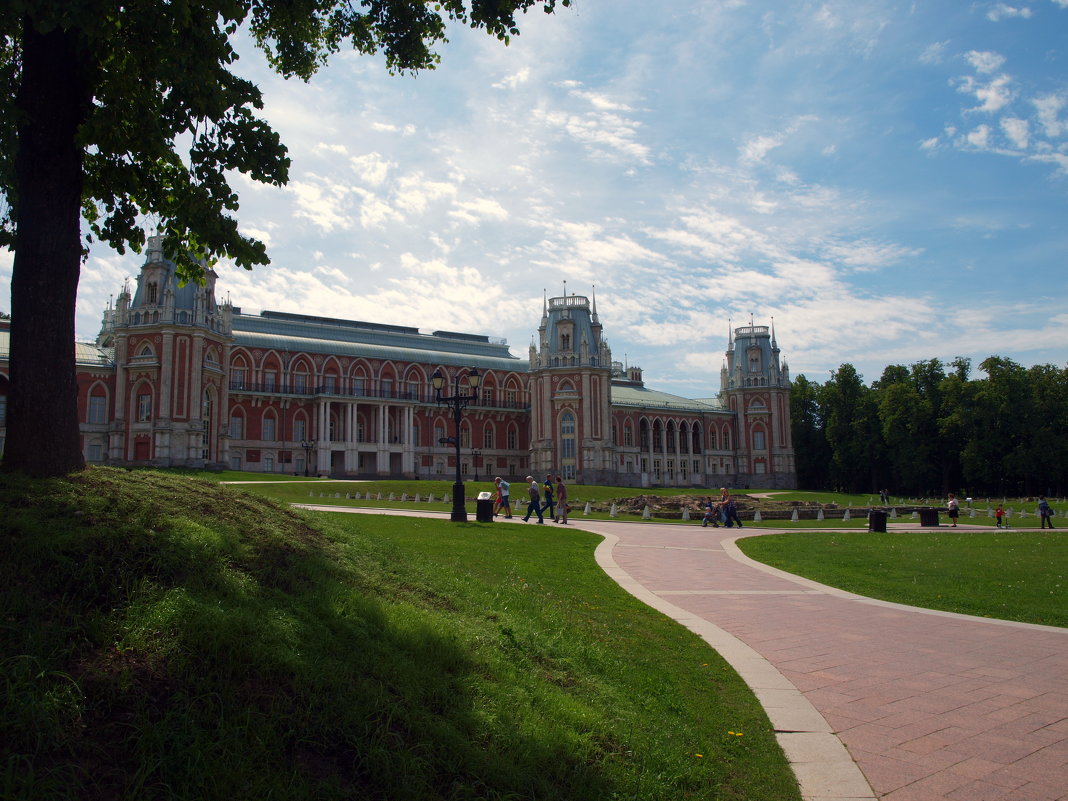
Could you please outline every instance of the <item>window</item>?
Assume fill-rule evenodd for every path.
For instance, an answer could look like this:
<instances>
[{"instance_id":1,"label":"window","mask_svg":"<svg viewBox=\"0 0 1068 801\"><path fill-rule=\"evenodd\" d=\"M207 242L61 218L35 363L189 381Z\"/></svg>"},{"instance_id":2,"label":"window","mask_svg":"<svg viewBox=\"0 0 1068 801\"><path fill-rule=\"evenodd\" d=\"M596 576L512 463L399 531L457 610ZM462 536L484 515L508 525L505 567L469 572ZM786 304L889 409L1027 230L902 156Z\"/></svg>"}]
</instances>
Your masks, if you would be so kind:
<instances>
[{"instance_id":1,"label":"window","mask_svg":"<svg viewBox=\"0 0 1068 801\"><path fill-rule=\"evenodd\" d=\"M571 348L571 338L570 334L566 333L562 333L560 337L560 347L561 351L569 351Z\"/></svg>"},{"instance_id":2,"label":"window","mask_svg":"<svg viewBox=\"0 0 1068 801\"><path fill-rule=\"evenodd\" d=\"M483 404L489 406L493 405L494 399L494 391L492 387L483 387L482 394Z\"/></svg>"},{"instance_id":3,"label":"window","mask_svg":"<svg viewBox=\"0 0 1068 801\"><path fill-rule=\"evenodd\" d=\"M518 397L517 390L513 389L507 389L505 392L505 399L509 407L514 408L518 406Z\"/></svg>"},{"instance_id":4,"label":"window","mask_svg":"<svg viewBox=\"0 0 1068 801\"><path fill-rule=\"evenodd\" d=\"M436 425L434 428L434 440L433 445L443 445L442 441L445 437L445 431L444 427L440 425Z\"/></svg>"},{"instance_id":5,"label":"window","mask_svg":"<svg viewBox=\"0 0 1068 801\"><path fill-rule=\"evenodd\" d=\"M293 430L294 441L307 441L307 421L302 418L294 419Z\"/></svg>"},{"instance_id":6,"label":"window","mask_svg":"<svg viewBox=\"0 0 1068 801\"><path fill-rule=\"evenodd\" d=\"M152 394L138 394L138 422L149 422L152 418Z\"/></svg>"},{"instance_id":7,"label":"window","mask_svg":"<svg viewBox=\"0 0 1068 801\"><path fill-rule=\"evenodd\" d=\"M566 412L561 415L560 431L561 457L563 464L574 463L576 455L575 418L571 412Z\"/></svg>"},{"instance_id":8,"label":"window","mask_svg":"<svg viewBox=\"0 0 1068 801\"><path fill-rule=\"evenodd\" d=\"M229 436L234 439L243 439L243 417L236 415L230 418L230 427Z\"/></svg>"},{"instance_id":9,"label":"window","mask_svg":"<svg viewBox=\"0 0 1068 801\"><path fill-rule=\"evenodd\" d=\"M88 459L92 462L100 462L102 458L102 449L99 442L90 442L88 449Z\"/></svg>"},{"instance_id":10,"label":"window","mask_svg":"<svg viewBox=\"0 0 1068 801\"><path fill-rule=\"evenodd\" d=\"M460 439L461 448L469 449L471 446L471 431L469 427L465 426L461 428Z\"/></svg>"},{"instance_id":11,"label":"window","mask_svg":"<svg viewBox=\"0 0 1068 801\"><path fill-rule=\"evenodd\" d=\"M717 449L717 435L714 429L709 432L709 448L713 450Z\"/></svg>"},{"instance_id":12,"label":"window","mask_svg":"<svg viewBox=\"0 0 1068 801\"><path fill-rule=\"evenodd\" d=\"M307 387L307 374L303 373L298 373L293 376L293 380L294 392L298 394L302 394L306 393Z\"/></svg>"},{"instance_id":13,"label":"window","mask_svg":"<svg viewBox=\"0 0 1068 801\"><path fill-rule=\"evenodd\" d=\"M272 416L268 416L263 419L263 428L261 440L276 440L276 419Z\"/></svg>"},{"instance_id":14,"label":"window","mask_svg":"<svg viewBox=\"0 0 1068 801\"><path fill-rule=\"evenodd\" d=\"M487 424L483 430L483 442L482 447L485 449L490 449L494 448L494 430L491 424Z\"/></svg>"},{"instance_id":15,"label":"window","mask_svg":"<svg viewBox=\"0 0 1068 801\"><path fill-rule=\"evenodd\" d=\"M413 380L409 380L408 385L408 399L418 400L420 396L421 383Z\"/></svg>"},{"instance_id":16,"label":"window","mask_svg":"<svg viewBox=\"0 0 1068 801\"><path fill-rule=\"evenodd\" d=\"M106 422L106 397L102 395L93 395L89 397L88 420L89 424L102 424Z\"/></svg>"},{"instance_id":17,"label":"window","mask_svg":"<svg viewBox=\"0 0 1068 801\"><path fill-rule=\"evenodd\" d=\"M231 372L231 380L230 385L232 389L245 389L247 378L247 370L243 367L235 367Z\"/></svg>"},{"instance_id":18,"label":"window","mask_svg":"<svg viewBox=\"0 0 1068 801\"><path fill-rule=\"evenodd\" d=\"M230 457L230 465L232 470L239 471L242 469L242 461L240 455L235 455Z\"/></svg>"},{"instance_id":19,"label":"window","mask_svg":"<svg viewBox=\"0 0 1068 801\"><path fill-rule=\"evenodd\" d=\"M627 422L624 427L624 446L633 446L634 443L633 428L630 422Z\"/></svg>"},{"instance_id":20,"label":"window","mask_svg":"<svg viewBox=\"0 0 1068 801\"><path fill-rule=\"evenodd\" d=\"M657 459L654 459L653 464L653 473L655 481L659 482L661 477L661 460Z\"/></svg>"},{"instance_id":21,"label":"window","mask_svg":"<svg viewBox=\"0 0 1068 801\"><path fill-rule=\"evenodd\" d=\"M269 456L264 458L264 466L263 468L264 472L274 472L274 458Z\"/></svg>"},{"instance_id":22,"label":"window","mask_svg":"<svg viewBox=\"0 0 1068 801\"><path fill-rule=\"evenodd\" d=\"M6 423L6 406L7 400L6 395L0 395L0 423Z\"/></svg>"},{"instance_id":23,"label":"window","mask_svg":"<svg viewBox=\"0 0 1068 801\"><path fill-rule=\"evenodd\" d=\"M700 460L693 460L692 470L695 475L700 473Z\"/></svg>"},{"instance_id":24,"label":"window","mask_svg":"<svg viewBox=\"0 0 1068 801\"><path fill-rule=\"evenodd\" d=\"M508 430L507 435L507 448L513 450L518 449L518 432L514 427Z\"/></svg>"},{"instance_id":25,"label":"window","mask_svg":"<svg viewBox=\"0 0 1068 801\"><path fill-rule=\"evenodd\" d=\"M158 285L154 282L147 283L147 303L156 305L158 297Z\"/></svg>"},{"instance_id":26,"label":"window","mask_svg":"<svg viewBox=\"0 0 1068 801\"><path fill-rule=\"evenodd\" d=\"M762 429L754 432L753 437L755 451L756 450L766 450L766 444L765 433Z\"/></svg>"},{"instance_id":27,"label":"window","mask_svg":"<svg viewBox=\"0 0 1068 801\"><path fill-rule=\"evenodd\" d=\"M392 397L393 387L393 379L381 379L381 397L388 398Z\"/></svg>"},{"instance_id":28,"label":"window","mask_svg":"<svg viewBox=\"0 0 1068 801\"><path fill-rule=\"evenodd\" d=\"M324 391L328 394L336 394L337 377L332 374L324 376Z\"/></svg>"},{"instance_id":29,"label":"window","mask_svg":"<svg viewBox=\"0 0 1068 801\"><path fill-rule=\"evenodd\" d=\"M275 390L277 378L277 372L272 370L264 372L264 390L267 392L272 392Z\"/></svg>"},{"instance_id":30,"label":"window","mask_svg":"<svg viewBox=\"0 0 1068 801\"><path fill-rule=\"evenodd\" d=\"M354 377L352 380L352 395L363 396L365 393L365 379L362 377Z\"/></svg>"}]
</instances>

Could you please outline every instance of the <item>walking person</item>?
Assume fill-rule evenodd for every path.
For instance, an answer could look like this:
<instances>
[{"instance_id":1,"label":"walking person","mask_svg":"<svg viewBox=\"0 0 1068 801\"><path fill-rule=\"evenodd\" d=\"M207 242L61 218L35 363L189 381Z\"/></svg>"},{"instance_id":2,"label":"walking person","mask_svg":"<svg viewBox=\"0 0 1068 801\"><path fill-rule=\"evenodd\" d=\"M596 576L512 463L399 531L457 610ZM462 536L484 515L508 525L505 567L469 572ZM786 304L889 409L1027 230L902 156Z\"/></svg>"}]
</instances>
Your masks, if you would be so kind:
<instances>
[{"instance_id":1,"label":"walking person","mask_svg":"<svg viewBox=\"0 0 1068 801\"><path fill-rule=\"evenodd\" d=\"M726 488L721 488L720 506L721 512L721 519L725 527L731 527L736 523L737 527L742 528L743 525L738 515L736 502Z\"/></svg>"},{"instance_id":2,"label":"walking person","mask_svg":"<svg viewBox=\"0 0 1068 801\"><path fill-rule=\"evenodd\" d=\"M529 475L525 478L528 483L528 491L530 499L527 510L526 515L522 518L524 522L528 522L531 515L536 514L538 518L537 523L544 524L541 507L540 487L536 479Z\"/></svg>"},{"instance_id":3,"label":"walking person","mask_svg":"<svg viewBox=\"0 0 1068 801\"><path fill-rule=\"evenodd\" d=\"M957 520L959 516L959 504L954 493L949 493L947 506L948 508L948 515L952 521L951 527L957 527Z\"/></svg>"},{"instance_id":4,"label":"walking person","mask_svg":"<svg viewBox=\"0 0 1068 801\"><path fill-rule=\"evenodd\" d=\"M1046 528L1048 523L1048 528L1053 529L1052 520L1053 511L1045 497L1040 495L1038 507L1038 510L1041 521L1041 528Z\"/></svg>"},{"instance_id":5,"label":"walking person","mask_svg":"<svg viewBox=\"0 0 1068 801\"><path fill-rule=\"evenodd\" d=\"M556 474L556 502L557 506L558 522L562 524L567 524L567 516L569 509L567 498L567 490L560 474Z\"/></svg>"},{"instance_id":6,"label":"walking person","mask_svg":"<svg viewBox=\"0 0 1068 801\"><path fill-rule=\"evenodd\" d=\"M498 489L500 497L500 510L502 510L506 519L512 519L512 511L510 505L510 484L500 477L496 477L494 481Z\"/></svg>"},{"instance_id":7,"label":"walking person","mask_svg":"<svg viewBox=\"0 0 1068 801\"><path fill-rule=\"evenodd\" d=\"M544 493L544 503L540 510L544 513L547 508L549 515L556 523L557 516L555 511L554 490L553 475L548 473L545 477L543 495Z\"/></svg>"}]
</instances>

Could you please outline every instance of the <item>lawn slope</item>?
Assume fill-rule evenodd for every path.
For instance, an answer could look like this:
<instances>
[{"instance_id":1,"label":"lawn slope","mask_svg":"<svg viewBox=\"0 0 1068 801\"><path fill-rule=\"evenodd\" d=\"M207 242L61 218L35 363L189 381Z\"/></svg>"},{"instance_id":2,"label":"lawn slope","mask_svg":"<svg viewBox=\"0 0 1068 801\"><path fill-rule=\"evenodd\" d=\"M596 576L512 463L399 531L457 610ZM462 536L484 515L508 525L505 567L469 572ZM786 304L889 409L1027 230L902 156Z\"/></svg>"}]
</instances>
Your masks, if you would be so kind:
<instances>
[{"instance_id":1,"label":"lawn slope","mask_svg":"<svg viewBox=\"0 0 1068 801\"><path fill-rule=\"evenodd\" d=\"M580 531L295 512L270 501L181 476L96 468L63 480L36 481L0 476L0 655L0 795L6 799L548 799L798 799L798 791L761 709L727 665L699 639L622 593L592 562L596 538Z\"/></svg>"}]
</instances>

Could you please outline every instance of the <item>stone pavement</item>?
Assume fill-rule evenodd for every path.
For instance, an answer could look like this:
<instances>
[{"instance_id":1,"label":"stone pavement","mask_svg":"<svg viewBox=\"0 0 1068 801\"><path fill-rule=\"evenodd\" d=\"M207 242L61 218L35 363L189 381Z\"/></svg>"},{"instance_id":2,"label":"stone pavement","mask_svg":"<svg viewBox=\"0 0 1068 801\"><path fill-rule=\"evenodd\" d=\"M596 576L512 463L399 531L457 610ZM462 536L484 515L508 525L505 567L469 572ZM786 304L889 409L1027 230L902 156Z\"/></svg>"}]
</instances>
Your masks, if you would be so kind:
<instances>
[{"instance_id":1,"label":"stone pavement","mask_svg":"<svg viewBox=\"0 0 1068 801\"><path fill-rule=\"evenodd\" d=\"M766 528L724 529L690 525L593 521L577 516L570 523L605 537L595 554L604 571L634 595L702 636L735 668L763 703L807 801L842 801L879 798L888 801L1068 801L1068 629L1007 622L914 608L875 600L834 589L748 560L733 543L739 537L777 532ZM397 514L393 510L307 506L333 511ZM399 514L437 516L432 513L412 511ZM892 530L918 527L891 523Z\"/></svg>"},{"instance_id":2,"label":"stone pavement","mask_svg":"<svg viewBox=\"0 0 1068 801\"><path fill-rule=\"evenodd\" d=\"M623 587L701 635L734 666L762 701L808 800L878 798L894 801L1068 800L1068 629L1015 623L924 610L864 598L793 576L747 559L736 547L734 539L772 531L578 520L574 525L606 537L596 554L600 565Z\"/></svg>"}]
</instances>

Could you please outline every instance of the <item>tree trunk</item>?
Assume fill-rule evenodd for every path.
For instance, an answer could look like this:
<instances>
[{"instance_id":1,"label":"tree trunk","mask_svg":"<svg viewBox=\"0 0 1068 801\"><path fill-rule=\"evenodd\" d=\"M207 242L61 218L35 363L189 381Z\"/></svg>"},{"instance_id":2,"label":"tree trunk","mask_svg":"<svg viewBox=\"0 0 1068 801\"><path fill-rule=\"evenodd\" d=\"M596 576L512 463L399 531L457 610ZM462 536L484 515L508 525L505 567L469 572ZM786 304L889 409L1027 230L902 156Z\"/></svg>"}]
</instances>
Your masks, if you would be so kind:
<instances>
[{"instance_id":1,"label":"tree trunk","mask_svg":"<svg viewBox=\"0 0 1068 801\"><path fill-rule=\"evenodd\" d=\"M27 18L23 24L21 82L15 103L19 113L15 185L16 236L11 288L12 292L10 382L6 443L3 465L5 471L21 470L37 477L59 476L84 467L79 428L75 350L75 312L81 257L80 226L84 155L76 136L91 107L87 60L80 56L75 34L57 29L45 34L37 32Z\"/></svg>"}]
</instances>

